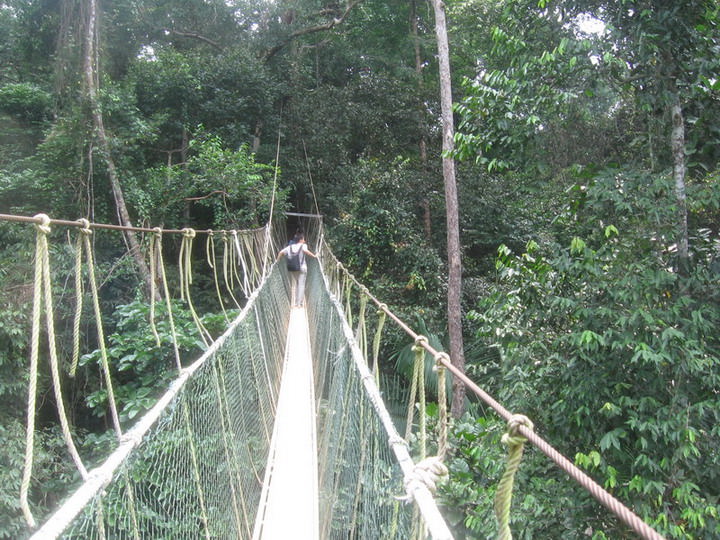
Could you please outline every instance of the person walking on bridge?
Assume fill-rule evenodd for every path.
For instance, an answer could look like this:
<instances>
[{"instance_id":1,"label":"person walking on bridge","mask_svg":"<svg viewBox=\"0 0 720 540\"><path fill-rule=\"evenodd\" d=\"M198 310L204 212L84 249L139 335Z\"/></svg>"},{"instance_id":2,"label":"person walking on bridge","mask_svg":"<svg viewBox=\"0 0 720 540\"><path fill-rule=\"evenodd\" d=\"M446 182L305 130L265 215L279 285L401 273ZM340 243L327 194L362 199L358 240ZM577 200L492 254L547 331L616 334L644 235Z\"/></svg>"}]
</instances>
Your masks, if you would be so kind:
<instances>
[{"instance_id":1,"label":"person walking on bridge","mask_svg":"<svg viewBox=\"0 0 720 540\"><path fill-rule=\"evenodd\" d=\"M287 267L292 277L294 289L293 307L304 307L305 287L307 272L307 268L306 255L314 258L318 258L314 253L310 251L305 242L304 232L300 231L295 234L292 243L287 246L278 253L278 262L283 256L287 257Z\"/></svg>"}]
</instances>

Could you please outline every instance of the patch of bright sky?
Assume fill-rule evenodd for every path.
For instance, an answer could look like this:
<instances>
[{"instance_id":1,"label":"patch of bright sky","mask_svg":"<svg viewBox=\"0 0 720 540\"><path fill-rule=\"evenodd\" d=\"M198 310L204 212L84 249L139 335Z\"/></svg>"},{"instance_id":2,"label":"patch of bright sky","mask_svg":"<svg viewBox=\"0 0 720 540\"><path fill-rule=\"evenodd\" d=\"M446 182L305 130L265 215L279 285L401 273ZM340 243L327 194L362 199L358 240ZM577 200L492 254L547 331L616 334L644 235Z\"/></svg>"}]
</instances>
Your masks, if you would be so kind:
<instances>
[{"instance_id":1,"label":"patch of bright sky","mask_svg":"<svg viewBox=\"0 0 720 540\"><path fill-rule=\"evenodd\" d=\"M574 22L579 30L583 33L589 35L602 35L605 30L605 23L602 21L588 14L584 14L577 17Z\"/></svg>"}]
</instances>

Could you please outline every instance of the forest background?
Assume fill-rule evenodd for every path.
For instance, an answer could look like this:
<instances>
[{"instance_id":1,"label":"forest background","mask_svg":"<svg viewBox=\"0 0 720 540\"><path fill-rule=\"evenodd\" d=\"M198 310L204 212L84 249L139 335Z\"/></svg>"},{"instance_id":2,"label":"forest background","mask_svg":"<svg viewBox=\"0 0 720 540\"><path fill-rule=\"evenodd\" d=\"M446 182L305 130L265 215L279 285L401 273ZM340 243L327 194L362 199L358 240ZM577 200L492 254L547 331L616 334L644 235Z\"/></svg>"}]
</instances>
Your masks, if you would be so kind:
<instances>
[{"instance_id":1,"label":"forest background","mask_svg":"<svg viewBox=\"0 0 720 540\"><path fill-rule=\"evenodd\" d=\"M530 416L541 434L668 538L717 538L720 534L720 439L719 260L720 54L718 3L698 0L447 0L457 134L452 158L456 158L463 276L463 320L466 372L509 409ZM277 1L237 0L9 0L0 3L0 212L30 216L43 211L52 217L164 227L247 228L267 222L279 141L279 209L322 213L335 253L375 294L438 341L446 342L446 245L438 71L432 5L420 0ZM18 504L26 397L33 233L26 225L0 222L0 539L27 535ZM103 305L109 316L110 353L121 370L117 392L125 426L151 405L158 390L172 378L171 363L151 362L141 322L148 312L140 262L129 256L121 239L99 235L95 239ZM458 539L493 536L492 496L503 466L501 421L469 398L451 433L450 477L439 492L443 510ZM631 538L620 523L538 454L530 451L517 478L512 528L518 538ZM102 386L87 370L89 354L72 386L70 403L81 451L97 461L112 445ZM65 458L47 394L32 499L40 514L51 510L76 476ZM406 343L398 335L385 346L386 374L406 377ZM72 247L55 245L55 279L62 291L73 264ZM197 353L188 322L185 355ZM69 343L70 328L63 328L58 340Z\"/></svg>"}]
</instances>

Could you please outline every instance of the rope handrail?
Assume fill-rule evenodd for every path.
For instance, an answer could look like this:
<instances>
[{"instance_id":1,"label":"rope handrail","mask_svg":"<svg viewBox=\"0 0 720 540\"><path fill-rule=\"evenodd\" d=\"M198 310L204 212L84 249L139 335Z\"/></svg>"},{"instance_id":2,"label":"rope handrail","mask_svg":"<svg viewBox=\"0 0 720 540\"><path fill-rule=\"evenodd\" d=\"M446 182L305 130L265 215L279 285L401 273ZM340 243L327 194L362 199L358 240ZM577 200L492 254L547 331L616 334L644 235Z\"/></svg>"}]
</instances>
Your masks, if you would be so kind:
<instances>
[{"instance_id":1,"label":"rope handrail","mask_svg":"<svg viewBox=\"0 0 720 540\"><path fill-rule=\"evenodd\" d=\"M87 222L87 227L91 229L98 229L152 233L156 233L158 229L164 234L177 234L181 235L186 234L187 228L181 229L170 229L143 227L131 227L119 225ZM0 213L0 221L35 224L39 225L43 224L43 220L35 216L32 217ZM242 233L249 234L264 230L268 226L261 226L256 228L244 229L201 229L203 230L194 229L195 234L209 234L233 231L237 233ZM85 228L85 224L78 221L55 219L50 218L48 224L80 228Z\"/></svg>"},{"instance_id":2,"label":"rope handrail","mask_svg":"<svg viewBox=\"0 0 720 540\"><path fill-rule=\"evenodd\" d=\"M664 540L664 538L629 508L612 495L530 428L522 424L516 427L517 433L529 441L586 490L599 502L618 517L624 523L645 540ZM513 419L514 415L473 381L462 371L452 364L448 355L437 350L411 328L370 292L367 287L360 283L336 257L326 242L324 247L335 265L345 273L346 277L382 311L433 357L437 364L445 367L468 388L479 397L508 423Z\"/></svg>"}]
</instances>

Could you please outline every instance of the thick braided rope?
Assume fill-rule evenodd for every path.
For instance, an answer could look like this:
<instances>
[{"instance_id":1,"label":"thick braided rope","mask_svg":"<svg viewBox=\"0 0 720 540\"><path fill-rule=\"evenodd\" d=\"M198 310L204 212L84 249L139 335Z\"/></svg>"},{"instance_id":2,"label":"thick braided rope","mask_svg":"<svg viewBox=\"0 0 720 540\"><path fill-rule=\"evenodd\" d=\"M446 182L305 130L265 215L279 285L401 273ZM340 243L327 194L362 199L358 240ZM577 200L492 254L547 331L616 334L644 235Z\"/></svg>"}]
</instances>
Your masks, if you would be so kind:
<instances>
[{"instance_id":1,"label":"thick braided rope","mask_svg":"<svg viewBox=\"0 0 720 540\"><path fill-rule=\"evenodd\" d=\"M153 257L157 256L157 260L159 264L159 272L163 287L163 295L165 299L167 313L171 334L171 339L178 372L182 372L182 367L174 319L172 309L172 304L169 292L164 264L164 260L162 254L162 229L156 226L153 231L155 241L154 242L156 253Z\"/></svg>"},{"instance_id":2,"label":"thick braided rope","mask_svg":"<svg viewBox=\"0 0 720 540\"><path fill-rule=\"evenodd\" d=\"M442 352L436 355L435 360L435 368L437 375L437 386L438 408L439 408L438 417L437 434L438 456L443 459L447 450L448 428L448 414L447 399L446 376L446 369L443 364L443 360L449 362L449 354Z\"/></svg>"},{"instance_id":3,"label":"thick braided rope","mask_svg":"<svg viewBox=\"0 0 720 540\"><path fill-rule=\"evenodd\" d=\"M59 365L55 343L51 279L50 270L48 236L50 232L50 218L46 215L40 214L35 217L41 221L36 226L37 231L36 240L33 313L31 337L31 359L27 417L26 450L20 496L21 509L28 524L34 528L36 524L28 500L28 493L32 475L33 461L39 346L40 323L43 300L45 305L46 324L52 381L64 440L71 456L83 478L87 478L87 471L75 447L64 406L59 373Z\"/></svg>"},{"instance_id":4,"label":"thick braided rope","mask_svg":"<svg viewBox=\"0 0 720 540\"><path fill-rule=\"evenodd\" d=\"M64 404L60 376L59 361L57 353L54 325L54 316L50 270L49 249L47 238L49 231L49 226L42 230L42 249L43 285L46 321L46 327L48 342L48 349L53 387L60 422L64 439L69 452L75 464L83 479L87 479L87 470L84 465L75 446Z\"/></svg>"},{"instance_id":5,"label":"thick braided rope","mask_svg":"<svg viewBox=\"0 0 720 540\"><path fill-rule=\"evenodd\" d=\"M373 374L375 378L375 382L379 385L379 351L383 328L386 320L386 315L383 309L377 310L378 321L373 343Z\"/></svg>"},{"instance_id":6,"label":"thick braided rope","mask_svg":"<svg viewBox=\"0 0 720 540\"><path fill-rule=\"evenodd\" d=\"M69 377L74 378L79 361L80 353L80 340L81 334L80 330L83 305L83 296L84 292L82 276L82 252L83 248L82 239L82 235L78 234L75 251L75 294L76 302L73 325L73 337L72 360L69 372Z\"/></svg>"},{"instance_id":7,"label":"thick braided rope","mask_svg":"<svg viewBox=\"0 0 720 540\"><path fill-rule=\"evenodd\" d=\"M26 430L26 447L23 474L20 492L20 503L23 514L29 526L35 529L36 523L28 502L28 492L33 468L35 420L38 366L40 321L42 305L42 256L43 244L46 240L45 235L50 232L49 217L43 214L35 216L43 220L42 224L37 224L33 297L33 306L30 351L30 370L28 390L28 400Z\"/></svg>"},{"instance_id":8,"label":"thick braided rope","mask_svg":"<svg viewBox=\"0 0 720 540\"><path fill-rule=\"evenodd\" d=\"M149 321L151 330L158 348L161 348L161 341L157 329L155 321L156 307L155 308L156 297L157 266L156 249L155 245L156 241L156 236L154 233L150 238L149 244L150 258L150 306Z\"/></svg>"},{"instance_id":9,"label":"thick braided rope","mask_svg":"<svg viewBox=\"0 0 720 540\"><path fill-rule=\"evenodd\" d=\"M213 276L213 280L215 289L219 304L226 322L226 324L230 322L224 302L221 293L217 270L214 236L213 231L209 231L206 243L206 259L208 264L212 270Z\"/></svg>"},{"instance_id":10,"label":"thick braided rope","mask_svg":"<svg viewBox=\"0 0 720 540\"><path fill-rule=\"evenodd\" d=\"M245 296L249 296L251 288L249 277L250 271L245 256L243 247L240 242L237 231L235 229L231 232L237 255L237 260L242 268L242 278L239 276L236 277L241 284L241 288ZM235 265L236 269L237 265Z\"/></svg>"},{"instance_id":11,"label":"thick braided rope","mask_svg":"<svg viewBox=\"0 0 720 540\"><path fill-rule=\"evenodd\" d=\"M419 413L418 411L419 425L420 460L427 458L427 430L425 380L425 350L423 344L429 342L426 336L418 336L413 347L415 355L414 370L414 381L416 378L417 391L417 395L419 403ZM417 374L417 379L415 376L415 371Z\"/></svg>"},{"instance_id":12,"label":"thick braided rope","mask_svg":"<svg viewBox=\"0 0 720 540\"><path fill-rule=\"evenodd\" d=\"M365 321L365 317L368 299L366 295L361 295L358 317L358 321L357 325L356 338L361 350L363 358L368 359L367 350L367 331Z\"/></svg>"},{"instance_id":13,"label":"thick braided rope","mask_svg":"<svg viewBox=\"0 0 720 540\"><path fill-rule=\"evenodd\" d=\"M185 228L183 235L183 240L181 246L179 258L179 265L181 292L181 298L186 301L193 320L197 328L201 338L207 348L212 340L210 334L204 326L195 309L191 297L191 292L190 287L192 283L192 249L193 241L196 235L195 231L190 228Z\"/></svg>"},{"instance_id":14,"label":"thick braided rope","mask_svg":"<svg viewBox=\"0 0 720 540\"><path fill-rule=\"evenodd\" d=\"M508 447L508 453L506 469L499 483L494 500L494 509L498 526L497 540L512 540L512 535L509 524L514 477L521 461L526 438L518 433L519 426L523 424L528 430L533 430L533 424L525 415L513 415L508 422L508 429L500 441Z\"/></svg>"},{"instance_id":15,"label":"thick braided rope","mask_svg":"<svg viewBox=\"0 0 720 540\"><path fill-rule=\"evenodd\" d=\"M417 358L418 356L416 351L413 366L413 373L410 388L410 394L408 398L408 403L406 419L406 423L405 440L408 441L412 432L412 427L414 419L415 403L419 374ZM421 338L425 336L418 336L417 340Z\"/></svg>"},{"instance_id":16,"label":"thick braided rope","mask_svg":"<svg viewBox=\"0 0 720 540\"><path fill-rule=\"evenodd\" d=\"M90 238L92 234L88 221L84 219L80 220L83 225L79 233L83 240L85 250L88 269L88 275L92 296L96 327L98 343L101 355L101 365L104 377L105 386L108 393L108 405L110 409L113 423L118 439L122 437L122 432L119 419L114 392L103 327L99 296L94 268L95 268L94 259Z\"/></svg>"},{"instance_id":17,"label":"thick braided rope","mask_svg":"<svg viewBox=\"0 0 720 540\"><path fill-rule=\"evenodd\" d=\"M226 290L227 290L233 302L238 309L240 306L233 292L233 287L231 281L233 275L229 272L229 268L232 248L226 231L222 231L223 251L223 278Z\"/></svg>"}]
</instances>

